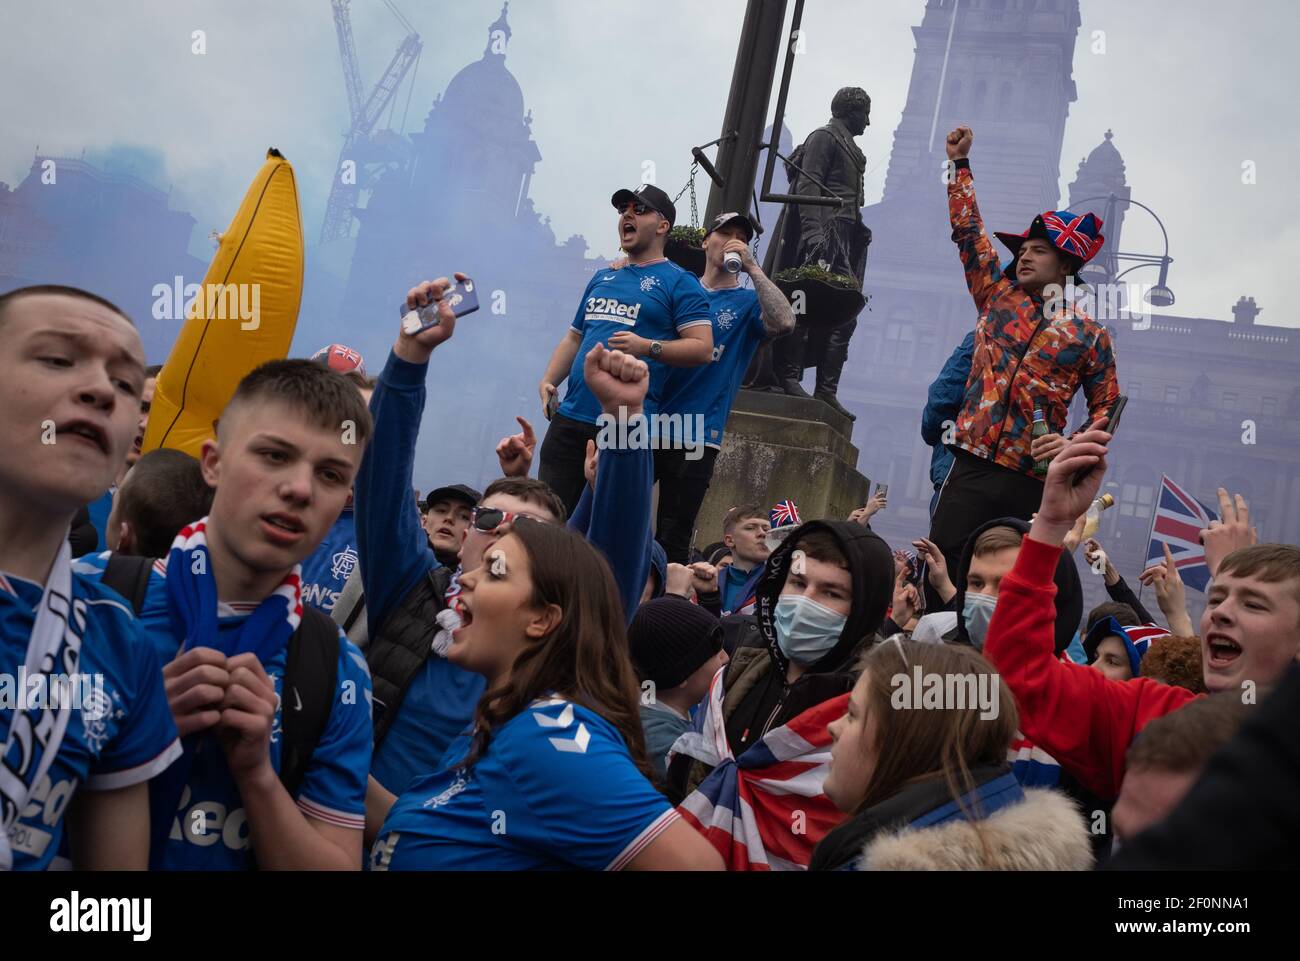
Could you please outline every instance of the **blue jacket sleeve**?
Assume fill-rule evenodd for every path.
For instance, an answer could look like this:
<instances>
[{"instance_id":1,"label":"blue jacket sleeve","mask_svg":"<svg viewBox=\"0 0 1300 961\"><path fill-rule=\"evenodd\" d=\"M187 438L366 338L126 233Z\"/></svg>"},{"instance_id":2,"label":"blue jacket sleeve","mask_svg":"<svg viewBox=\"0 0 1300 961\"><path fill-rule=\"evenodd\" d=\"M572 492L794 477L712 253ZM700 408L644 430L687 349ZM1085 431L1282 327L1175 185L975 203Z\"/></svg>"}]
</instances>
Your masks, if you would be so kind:
<instances>
[{"instance_id":1,"label":"blue jacket sleeve","mask_svg":"<svg viewBox=\"0 0 1300 961\"><path fill-rule=\"evenodd\" d=\"M594 499L591 484L584 483L580 499L566 525L568 529L583 536L587 536L591 521L593 503Z\"/></svg>"},{"instance_id":2,"label":"blue jacket sleeve","mask_svg":"<svg viewBox=\"0 0 1300 961\"><path fill-rule=\"evenodd\" d=\"M648 448L635 450L605 449L601 450L590 521L587 532L588 540L604 553L612 568L629 623L636 610L650 570L651 512L651 495L653 484L653 453Z\"/></svg>"},{"instance_id":3,"label":"blue jacket sleeve","mask_svg":"<svg viewBox=\"0 0 1300 961\"><path fill-rule=\"evenodd\" d=\"M413 477L415 448L426 395L425 384L427 365L408 363L391 353L372 395L370 407L374 422L374 433L357 476L355 506L357 540L370 634L373 638L387 616L428 571L439 566L421 524L413 493Z\"/></svg>"},{"instance_id":4,"label":"blue jacket sleeve","mask_svg":"<svg viewBox=\"0 0 1300 961\"><path fill-rule=\"evenodd\" d=\"M945 363L938 376L929 386L926 406L922 412L921 429L922 438L927 445L933 447L941 442L945 421L955 419L960 410L971 368L974 344L974 332L970 331Z\"/></svg>"}]
</instances>

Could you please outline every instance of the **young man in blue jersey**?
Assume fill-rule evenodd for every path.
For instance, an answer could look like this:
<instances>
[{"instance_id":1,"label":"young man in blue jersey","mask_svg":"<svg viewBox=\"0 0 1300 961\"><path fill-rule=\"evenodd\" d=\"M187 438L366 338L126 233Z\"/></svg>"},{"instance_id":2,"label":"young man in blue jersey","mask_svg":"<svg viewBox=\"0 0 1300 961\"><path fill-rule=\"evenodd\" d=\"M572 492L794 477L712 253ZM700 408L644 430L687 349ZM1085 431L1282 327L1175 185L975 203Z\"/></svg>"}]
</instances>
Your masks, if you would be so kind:
<instances>
[{"instance_id":1,"label":"young man in blue jersey","mask_svg":"<svg viewBox=\"0 0 1300 961\"><path fill-rule=\"evenodd\" d=\"M363 656L331 622L303 606L301 564L325 538L346 502L371 429L370 416L356 387L343 376L304 359L266 362L244 377L221 415L214 440L204 441L200 459L205 480L216 490L209 516L182 529L167 556L155 563L139 616L162 659L168 700L186 749L178 764L150 785L155 830L151 865L158 869L241 870L251 866L250 851L261 869L360 869L366 781L371 757L370 683ZM302 713L305 693L308 705L328 699L320 732L292 795L282 780L287 712ZM331 643L321 655L332 689L317 691L296 678L286 684L291 640L308 618L323 626ZM87 559L86 569L106 568L110 554Z\"/></svg>"},{"instance_id":2,"label":"young man in blue jersey","mask_svg":"<svg viewBox=\"0 0 1300 961\"><path fill-rule=\"evenodd\" d=\"M758 583L771 550L766 541L771 528L769 511L757 504L739 506L729 511L723 523L724 543L731 551L731 561L719 575L720 610L723 615L752 613Z\"/></svg>"},{"instance_id":3,"label":"young man in blue jersey","mask_svg":"<svg viewBox=\"0 0 1300 961\"><path fill-rule=\"evenodd\" d=\"M320 545L302 564L302 601L331 616L335 606L357 562L357 554L353 496L349 497L341 513ZM374 379L366 374L363 360L360 353L342 344L332 344L313 355L313 362L342 374L360 391L364 403L368 404L375 385Z\"/></svg>"},{"instance_id":4,"label":"young man in blue jersey","mask_svg":"<svg viewBox=\"0 0 1300 961\"><path fill-rule=\"evenodd\" d=\"M597 271L585 289L572 325L553 353L539 385L541 404L551 421L541 448L539 477L560 495L569 514L574 512L583 489L586 442L598 438L601 407L583 381L584 358L597 343L647 360L652 375L644 409L648 415L657 414L665 380L671 368L707 365L713 350L712 321L706 296L695 276L665 258L664 245L675 220L675 207L664 191L645 183L634 191L623 189L613 194L612 204L619 213L619 239L627 259L626 267ZM565 397L554 417L547 409L565 377L569 381Z\"/></svg>"},{"instance_id":5,"label":"young man in blue jersey","mask_svg":"<svg viewBox=\"0 0 1300 961\"><path fill-rule=\"evenodd\" d=\"M671 563L687 563L697 513L708 489L732 402L757 348L764 339L777 337L794 330L795 318L789 301L757 264L749 245L756 231L746 215L728 211L717 216L702 241L707 263L701 282L709 301L714 343L710 364L673 370L665 377L659 408L666 422L655 458L655 479L660 484L656 535ZM752 286L742 286L740 275L727 272L724 257L731 252L737 254Z\"/></svg>"},{"instance_id":6,"label":"young man in blue jersey","mask_svg":"<svg viewBox=\"0 0 1300 961\"><path fill-rule=\"evenodd\" d=\"M197 459L184 452L168 448L157 448L143 455L128 472L114 494L112 509L108 517L106 540L108 549L119 554L155 558L164 557L181 528L207 515L211 508L213 492L204 479L201 466Z\"/></svg>"},{"instance_id":7,"label":"young man in blue jersey","mask_svg":"<svg viewBox=\"0 0 1300 961\"><path fill-rule=\"evenodd\" d=\"M117 307L97 296L71 287L25 287L0 296L0 417L0 677L0 870L42 870L55 864L87 869L142 869L148 865L150 825L147 782L175 760L182 752L166 701L159 662L121 597L73 570L66 534L75 514L118 478L136 433L145 369L143 347L134 326ZM55 702L51 694L68 683L72 699Z\"/></svg>"},{"instance_id":8,"label":"young man in blue jersey","mask_svg":"<svg viewBox=\"0 0 1300 961\"><path fill-rule=\"evenodd\" d=\"M145 369L145 382L140 395L138 424L137 431L124 465L111 486L88 505L89 522L95 530L96 538L95 551L101 551L108 547L108 517L111 512L116 492L124 480L125 472L135 465L141 456L143 443L158 376L161 371L161 365L153 365ZM80 555L74 549L74 557Z\"/></svg>"}]
</instances>

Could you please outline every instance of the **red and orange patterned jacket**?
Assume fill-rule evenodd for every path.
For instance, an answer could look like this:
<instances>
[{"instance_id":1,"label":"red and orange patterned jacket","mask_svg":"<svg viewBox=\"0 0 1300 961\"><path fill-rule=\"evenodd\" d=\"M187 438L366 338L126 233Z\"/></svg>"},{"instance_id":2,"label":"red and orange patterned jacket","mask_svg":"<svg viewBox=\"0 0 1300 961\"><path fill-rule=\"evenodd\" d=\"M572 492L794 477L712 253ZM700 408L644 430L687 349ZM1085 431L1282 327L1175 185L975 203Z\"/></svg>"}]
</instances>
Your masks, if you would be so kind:
<instances>
[{"instance_id":1,"label":"red and orange patterned jacket","mask_svg":"<svg viewBox=\"0 0 1300 961\"><path fill-rule=\"evenodd\" d=\"M1073 306L1062 305L1051 318L1043 316L1044 303L1007 279L979 215L970 168L962 167L948 188L950 218L969 289L979 311L971 373L955 431L956 446L999 465L1032 476L1034 461L1029 452L1035 400L1042 400L1051 432L1065 434L1069 402L1080 387L1084 390L1092 419L1106 412L1120 393L1109 331Z\"/></svg>"}]
</instances>

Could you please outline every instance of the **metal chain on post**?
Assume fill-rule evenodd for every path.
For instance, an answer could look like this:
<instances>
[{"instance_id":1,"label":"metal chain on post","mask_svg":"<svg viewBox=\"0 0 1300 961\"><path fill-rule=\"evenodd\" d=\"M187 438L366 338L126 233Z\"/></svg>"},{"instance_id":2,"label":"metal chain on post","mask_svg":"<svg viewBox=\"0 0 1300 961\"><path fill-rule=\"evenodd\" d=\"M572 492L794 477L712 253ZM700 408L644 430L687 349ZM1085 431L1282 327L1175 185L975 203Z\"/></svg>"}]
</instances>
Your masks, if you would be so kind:
<instances>
[{"instance_id":1,"label":"metal chain on post","mask_svg":"<svg viewBox=\"0 0 1300 961\"><path fill-rule=\"evenodd\" d=\"M695 228L700 227L698 214L695 182L699 164L695 160L690 168L688 184L682 188L673 200L674 206L689 189L690 194L691 214L691 225Z\"/></svg>"}]
</instances>

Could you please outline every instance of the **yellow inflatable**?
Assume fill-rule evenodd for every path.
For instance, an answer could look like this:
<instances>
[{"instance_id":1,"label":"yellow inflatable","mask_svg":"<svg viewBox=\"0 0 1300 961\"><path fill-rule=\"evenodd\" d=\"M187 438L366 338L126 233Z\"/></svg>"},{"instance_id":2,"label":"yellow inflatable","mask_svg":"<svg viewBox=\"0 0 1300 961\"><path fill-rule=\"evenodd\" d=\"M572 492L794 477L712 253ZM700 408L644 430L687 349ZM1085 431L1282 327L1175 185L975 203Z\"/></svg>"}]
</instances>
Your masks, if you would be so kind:
<instances>
[{"instance_id":1,"label":"yellow inflatable","mask_svg":"<svg viewBox=\"0 0 1300 961\"><path fill-rule=\"evenodd\" d=\"M286 357L295 330L303 283L304 245L293 167L273 147L245 196L228 230L220 237L219 246L158 379L142 451L163 447L181 450L198 458L203 441L213 436L213 426L242 377L263 362Z\"/></svg>"}]
</instances>

